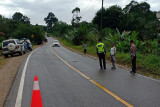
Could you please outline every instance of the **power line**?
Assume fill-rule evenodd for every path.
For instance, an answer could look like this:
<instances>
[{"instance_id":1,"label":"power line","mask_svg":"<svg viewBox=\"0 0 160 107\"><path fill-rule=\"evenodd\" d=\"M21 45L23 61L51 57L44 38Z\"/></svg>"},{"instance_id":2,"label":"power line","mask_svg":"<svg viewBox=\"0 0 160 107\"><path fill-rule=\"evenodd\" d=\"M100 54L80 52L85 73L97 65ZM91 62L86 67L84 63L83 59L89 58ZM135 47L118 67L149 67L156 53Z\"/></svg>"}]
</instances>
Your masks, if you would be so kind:
<instances>
[{"instance_id":1,"label":"power line","mask_svg":"<svg viewBox=\"0 0 160 107\"><path fill-rule=\"evenodd\" d=\"M84 16L82 15L87 14L85 13L89 11L88 10L92 7L95 6L95 5L97 1L99 2L99 0L94 0L96 1L91 2L93 3L88 4L88 6L84 9L83 10L83 11L81 15ZM85 11L84 12L84 10L85 10Z\"/></svg>"},{"instance_id":2,"label":"power line","mask_svg":"<svg viewBox=\"0 0 160 107\"><path fill-rule=\"evenodd\" d=\"M91 8L92 8L92 10L95 10L97 8L95 4L94 7L92 6ZM87 11L83 14L83 16L86 15L86 13L88 13L89 11ZM99 4L100 1L98 1L96 4ZM99 7L98 9L100 9ZM91 12L89 14L91 14ZM92 7L93 7L93 8ZM88 15L88 14L87 14Z\"/></svg>"},{"instance_id":3,"label":"power line","mask_svg":"<svg viewBox=\"0 0 160 107\"><path fill-rule=\"evenodd\" d=\"M103 25L102 21L103 13L102 15L103 11L103 0L102 0L102 4L101 15L101 35L102 33L102 23Z\"/></svg>"},{"instance_id":4,"label":"power line","mask_svg":"<svg viewBox=\"0 0 160 107\"><path fill-rule=\"evenodd\" d=\"M97 8L97 6L96 5L99 4L102 1L98 0L95 4L94 7L93 6L89 8L92 8L92 10L95 10L96 11L97 10L98 11L96 8ZM87 15L87 16L90 16L94 12L91 12L91 11L86 11L85 13L83 13L83 15L81 15L83 17ZM98 9L100 9L100 7L98 7ZM85 18L82 18L85 19ZM93 8L92 7L93 7ZM96 10L95 10L96 9Z\"/></svg>"},{"instance_id":5,"label":"power line","mask_svg":"<svg viewBox=\"0 0 160 107\"><path fill-rule=\"evenodd\" d=\"M90 5L95 3L95 1L97 1L97 0L94 1L92 1L83 9L82 10L82 11L87 10Z\"/></svg>"},{"instance_id":6,"label":"power line","mask_svg":"<svg viewBox=\"0 0 160 107\"><path fill-rule=\"evenodd\" d=\"M88 17L89 16L93 13L90 11L91 7L93 11L94 10L97 8L97 4L100 4L101 2L101 0L95 0L91 2L85 7L85 8L80 11L83 13L80 13L81 18L82 17L86 15L86 13ZM99 7L99 9L100 9L100 8ZM90 14L87 14L88 13Z\"/></svg>"}]
</instances>

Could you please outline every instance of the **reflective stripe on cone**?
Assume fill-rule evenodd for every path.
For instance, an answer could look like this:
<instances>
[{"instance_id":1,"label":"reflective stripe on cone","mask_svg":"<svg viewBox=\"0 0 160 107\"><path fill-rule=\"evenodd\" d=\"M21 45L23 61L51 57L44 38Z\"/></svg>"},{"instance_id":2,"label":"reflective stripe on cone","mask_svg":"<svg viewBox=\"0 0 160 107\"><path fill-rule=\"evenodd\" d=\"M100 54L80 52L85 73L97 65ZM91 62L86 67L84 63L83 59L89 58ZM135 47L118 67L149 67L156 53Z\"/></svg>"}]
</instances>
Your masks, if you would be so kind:
<instances>
[{"instance_id":1,"label":"reflective stripe on cone","mask_svg":"<svg viewBox=\"0 0 160 107\"><path fill-rule=\"evenodd\" d=\"M38 78L39 77L35 76L34 81L33 90L31 103L31 107L43 107L41 97L40 90L38 82Z\"/></svg>"}]
</instances>

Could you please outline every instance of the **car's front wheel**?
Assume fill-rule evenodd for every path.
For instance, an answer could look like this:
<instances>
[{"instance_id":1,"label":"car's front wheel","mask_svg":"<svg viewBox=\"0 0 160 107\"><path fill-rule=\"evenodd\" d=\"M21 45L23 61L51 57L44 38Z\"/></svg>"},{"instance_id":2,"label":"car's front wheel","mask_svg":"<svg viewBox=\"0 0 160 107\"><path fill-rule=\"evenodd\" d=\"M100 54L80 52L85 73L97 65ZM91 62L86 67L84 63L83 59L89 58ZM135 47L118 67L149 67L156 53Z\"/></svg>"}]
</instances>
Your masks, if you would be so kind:
<instances>
[{"instance_id":1,"label":"car's front wheel","mask_svg":"<svg viewBox=\"0 0 160 107\"><path fill-rule=\"evenodd\" d=\"M22 52L25 54L26 54L26 51Z\"/></svg>"},{"instance_id":2,"label":"car's front wheel","mask_svg":"<svg viewBox=\"0 0 160 107\"><path fill-rule=\"evenodd\" d=\"M29 47L29 50L32 51L32 49L33 48Z\"/></svg>"},{"instance_id":3,"label":"car's front wheel","mask_svg":"<svg viewBox=\"0 0 160 107\"><path fill-rule=\"evenodd\" d=\"M5 58L8 58L8 54L4 54Z\"/></svg>"},{"instance_id":4,"label":"car's front wheel","mask_svg":"<svg viewBox=\"0 0 160 107\"><path fill-rule=\"evenodd\" d=\"M19 52L20 57L22 54L22 52Z\"/></svg>"},{"instance_id":5,"label":"car's front wheel","mask_svg":"<svg viewBox=\"0 0 160 107\"><path fill-rule=\"evenodd\" d=\"M13 57L13 54L11 54L11 57Z\"/></svg>"}]
</instances>

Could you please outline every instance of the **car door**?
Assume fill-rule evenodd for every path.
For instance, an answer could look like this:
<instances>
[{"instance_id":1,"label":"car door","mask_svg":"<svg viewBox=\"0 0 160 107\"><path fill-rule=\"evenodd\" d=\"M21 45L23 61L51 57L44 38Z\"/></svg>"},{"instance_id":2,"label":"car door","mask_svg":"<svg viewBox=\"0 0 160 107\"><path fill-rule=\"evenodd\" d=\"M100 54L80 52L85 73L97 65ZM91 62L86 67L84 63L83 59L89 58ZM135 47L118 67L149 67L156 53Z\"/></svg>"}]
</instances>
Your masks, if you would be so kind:
<instances>
[{"instance_id":1,"label":"car door","mask_svg":"<svg viewBox=\"0 0 160 107\"><path fill-rule=\"evenodd\" d=\"M17 46L19 46L18 52L19 51L21 51L22 53L23 49L23 44L21 44L21 43L18 39L16 40Z\"/></svg>"}]
</instances>

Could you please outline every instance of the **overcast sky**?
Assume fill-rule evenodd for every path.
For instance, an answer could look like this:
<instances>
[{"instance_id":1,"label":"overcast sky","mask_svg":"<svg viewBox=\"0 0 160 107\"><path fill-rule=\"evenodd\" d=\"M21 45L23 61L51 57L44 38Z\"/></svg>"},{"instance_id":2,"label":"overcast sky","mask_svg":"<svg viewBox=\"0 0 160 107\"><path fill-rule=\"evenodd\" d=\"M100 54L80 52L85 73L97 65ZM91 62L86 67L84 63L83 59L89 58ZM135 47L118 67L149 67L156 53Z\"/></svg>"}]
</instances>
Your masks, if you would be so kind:
<instances>
[{"instance_id":1,"label":"overcast sky","mask_svg":"<svg viewBox=\"0 0 160 107\"><path fill-rule=\"evenodd\" d=\"M4 17L11 18L14 13L16 12L20 12L30 18L31 23L34 24L45 25L44 19L48 14L50 12L54 13L58 20L63 21L69 24L70 24L72 17L72 11L75 7L79 7L81 9L80 16L82 16L82 20L84 20L90 22L93 18L94 17L96 12L101 8L101 1L103 0L0 0L0 14L4 16ZM107 8L113 5L118 5L122 7L123 8L128 4L129 4L131 0L104 0L104 7ZM151 10L154 11L159 11L160 9L160 0L137 0L135 1L141 2L145 1L149 3L151 6Z\"/></svg>"}]
</instances>

